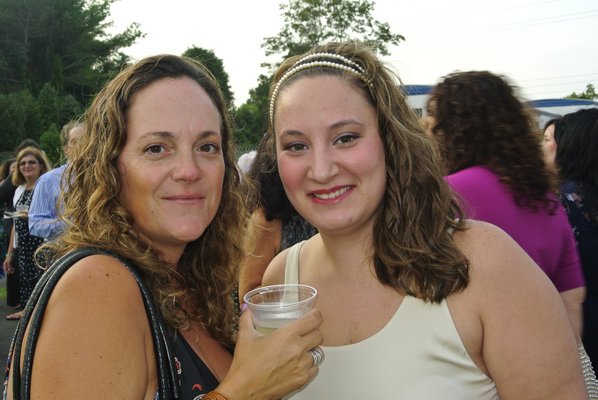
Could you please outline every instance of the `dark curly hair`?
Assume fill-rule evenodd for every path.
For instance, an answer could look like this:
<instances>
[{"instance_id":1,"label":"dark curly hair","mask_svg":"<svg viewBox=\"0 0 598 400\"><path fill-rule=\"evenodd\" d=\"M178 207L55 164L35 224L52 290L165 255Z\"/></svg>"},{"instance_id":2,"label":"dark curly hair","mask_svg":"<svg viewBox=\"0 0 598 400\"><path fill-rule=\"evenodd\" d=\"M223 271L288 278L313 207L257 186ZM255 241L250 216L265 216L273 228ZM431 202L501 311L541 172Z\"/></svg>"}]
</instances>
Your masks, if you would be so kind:
<instances>
[{"instance_id":1,"label":"dark curly hair","mask_svg":"<svg viewBox=\"0 0 598 400\"><path fill-rule=\"evenodd\" d=\"M573 181L577 186L584 200L584 205L595 214L593 215L598 223L598 109L584 109L568 114L555 122L555 140L557 144L556 162L561 180Z\"/></svg>"},{"instance_id":2,"label":"dark curly hair","mask_svg":"<svg viewBox=\"0 0 598 400\"><path fill-rule=\"evenodd\" d=\"M58 239L47 244L54 255L58 256L80 247L92 247L108 250L133 261L141 271L166 321L174 329L185 329L193 322L200 322L214 338L229 348L233 346L237 311L232 302L231 294L235 288L239 264L242 258L243 225L247 215L240 191L240 177L236 169L231 124L226 105L215 79L203 65L191 59L170 55L159 55L143 59L122 71L99 92L85 115L85 127L66 172L70 188L64 193L65 211L63 217L68 229ZM160 254L136 228L132 215L124 205L120 196L122 180L117 167L117 160L127 140L127 114L136 94L161 79L187 77L198 83L210 98L221 116L222 147L225 169L221 201L215 217L200 237L187 245L176 269L165 267Z\"/></svg>"},{"instance_id":3,"label":"dark curly hair","mask_svg":"<svg viewBox=\"0 0 598 400\"><path fill-rule=\"evenodd\" d=\"M434 119L431 131L438 140L438 145L447 175L474 166L486 166L500 177L500 181L509 187L518 206L535 210L542 208L554 209L555 201L550 198L551 186L550 176L545 166L537 124L530 108L517 97L515 87L510 84L505 77L486 71L470 71L453 73L445 77L433 88L428 101L428 112Z\"/></svg>"},{"instance_id":4,"label":"dark curly hair","mask_svg":"<svg viewBox=\"0 0 598 400\"><path fill-rule=\"evenodd\" d=\"M248 207L250 214L259 208L263 209L265 216L268 221L279 219L284 223L289 221L297 212L291 204L286 194L279 174L275 154L268 150L273 146L272 141L272 135L265 134L262 138L259 145L253 162L246 176L249 187Z\"/></svg>"},{"instance_id":5,"label":"dark curly hair","mask_svg":"<svg viewBox=\"0 0 598 400\"><path fill-rule=\"evenodd\" d=\"M443 177L435 152L433 142L423 130L415 114L408 103L400 85L400 80L367 46L357 43L330 43L312 48L308 53L287 59L276 72L270 91L270 96L285 73L303 57L311 53L317 58L320 53L340 55L363 68L367 82L343 70L321 66L302 69L281 83L278 94L300 79L316 76L337 76L353 85L375 110L385 154L387 182L383 199L376 216L372 234L372 261L379 281L401 293L428 301L439 302L448 296L465 288L469 281L469 262L456 246L451 235L453 229L461 230L465 229L462 213ZM276 97L273 98L272 117L276 115ZM274 126L270 126L270 134L275 138ZM273 138L270 152L275 153Z\"/></svg>"}]
</instances>

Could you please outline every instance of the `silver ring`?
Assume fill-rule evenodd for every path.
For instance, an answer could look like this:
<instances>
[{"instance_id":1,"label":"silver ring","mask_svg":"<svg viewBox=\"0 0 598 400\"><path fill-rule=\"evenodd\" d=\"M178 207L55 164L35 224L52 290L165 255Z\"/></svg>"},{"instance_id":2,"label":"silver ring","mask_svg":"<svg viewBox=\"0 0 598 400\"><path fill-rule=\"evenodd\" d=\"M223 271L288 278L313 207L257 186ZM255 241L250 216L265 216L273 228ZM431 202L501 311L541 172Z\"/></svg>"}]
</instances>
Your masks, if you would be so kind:
<instances>
[{"instance_id":1,"label":"silver ring","mask_svg":"<svg viewBox=\"0 0 598 400\"><path fill-rule=\"evenodd\" d=\"M309 350L310 355L311 354L313 362L313 367L318 366L323 362L325 357L323 351L320 346L317 346Z\"/></svg>"}]
</instances>

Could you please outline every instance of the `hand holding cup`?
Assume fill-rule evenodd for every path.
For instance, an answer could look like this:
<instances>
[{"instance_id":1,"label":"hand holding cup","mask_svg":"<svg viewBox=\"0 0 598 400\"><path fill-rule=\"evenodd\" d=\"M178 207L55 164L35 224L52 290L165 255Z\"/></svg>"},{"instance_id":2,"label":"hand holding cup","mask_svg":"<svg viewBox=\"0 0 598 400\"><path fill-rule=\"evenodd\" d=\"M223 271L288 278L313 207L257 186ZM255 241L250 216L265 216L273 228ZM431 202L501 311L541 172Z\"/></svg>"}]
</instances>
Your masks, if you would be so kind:
<instances>
[{"instance_id":1,"label":"hand holding cup","mask_svg":"<svg viewBox=\"0 0 598 400\"><path fill-rule=\"evenodd\" d=\"M17 204L15 208L15 212L13 215L14 218L26 218L28 217L28 213L29 207L28 205Z\"/></svg>"}]
</instances>

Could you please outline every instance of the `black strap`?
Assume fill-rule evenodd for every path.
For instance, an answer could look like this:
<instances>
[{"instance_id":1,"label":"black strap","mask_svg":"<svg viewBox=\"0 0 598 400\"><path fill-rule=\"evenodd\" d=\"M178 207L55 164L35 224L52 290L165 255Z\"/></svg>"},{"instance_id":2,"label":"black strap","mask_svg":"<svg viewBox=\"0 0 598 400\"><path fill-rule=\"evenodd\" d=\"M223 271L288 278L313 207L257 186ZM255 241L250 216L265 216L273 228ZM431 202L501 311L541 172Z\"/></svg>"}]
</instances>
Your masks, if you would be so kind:
<instances>
[{"instance_id":1,"label":"black strap","mask_svg":"<svg viewBox=\"0 0 598 400\"><path fill-rule=\"evenodd\" d=\"M144 283L137 268L126 260L110 252L92 248L81 248L67 254L58 259L42 276L34 289L25 309L14 336L11 345L11 365L13 384L13 400L29 400L31 388L31 370L37 341L47 303L54 288L64 273L76 262L90 255L102 254L116 258L131 272L138 284L141 292L152 335L158 371L159 399L164 400L173 400L181 398L181 391L179 387L174 362L173 346L160 313L156 310L151 293ZM22 373L20 362L22 346L27 326L29 330L23 361Z\"/></svg>"}]
</instances>

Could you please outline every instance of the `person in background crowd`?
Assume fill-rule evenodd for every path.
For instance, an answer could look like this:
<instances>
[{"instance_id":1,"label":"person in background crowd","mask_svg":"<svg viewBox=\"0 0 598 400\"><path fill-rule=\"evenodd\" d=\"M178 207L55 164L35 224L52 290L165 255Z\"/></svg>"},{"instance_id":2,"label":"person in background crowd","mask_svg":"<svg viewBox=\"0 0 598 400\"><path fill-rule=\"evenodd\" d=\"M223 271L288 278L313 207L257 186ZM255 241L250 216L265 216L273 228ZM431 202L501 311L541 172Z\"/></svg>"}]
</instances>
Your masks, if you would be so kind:
<instances>
[{"instance_id":1,"label":"person in background crowd","mask_svg":"<svg viewBox=\"0 0 598 400\"><path fill-rule=\"evenodd\" d=\"M0 202L4 203L7 202L12 202L16 188L16 186L12 183L12 179L4 179L0 184ZM29 147L33 147L41 149L38 143L31 139L25 139L19 144L15 150L14 156L16 157L23 148Z\"/></svg>"},{"instance_id":2,"label":"person in background crowd","mask_svg":"<svg viewBox=\"0 0 598 400\"><path fill-rule=\"evenodd\" d=\"M10 233L12 226L12 219L10 215L14 210L12 205L12 201L6 201L0 202L0 212L3 216L2 224L0 227L0 259L4 260L6 255ZM5 161L2 165L0 173L0 186L6 179L10 180L13 172L16 167L16 159L12 158ZM1 277L5 277L4 271L2 268Z\"/></svg>"},{"instance_id":3,"label":"person in background crowd","mask_svg":"<svg viewBox=\"0 0 598 400\"><path fill-rule=\"evenodd\" d=\"M237 164L239 168L243 174L247 174L254 160L256 153L255 149L250 151L242 154L239 158Z\"/></svg>"},{"instance_id":4,"label":"person in background crowd","mask_svg":"<svg viewBox=\"0 0 598 400\"><path fill-rule=\"evenodd\" d=\"M64 126L60 136L64 154L66 158L67 162L61 166L52 170L40 177L36 184L29 211L29 229L31 234L44 239L49 240L61 233L64 228L64 222L58 219L59 211L59 198L61 194L66 187L62 178L70 157L70 153L73 149L84 128L83 123L76 121L71 121Z\"/></svg>"},{"instance_id":5,"label":"person in background crowd","mask_svg":"<svg viewBox=\"0 0 598 400\"><path fill-rule=\"evenodd\" d=\"M556 122L561 118L554 118L546 122L542 131L543 137L542 144L542 148L544 156L545 165L551 177L554 188L558 187L558 174L557 169L555 164L556 150L556 144L554 135L555 133L555 126Z\"/></svg>"},{"instance_id":6,"label":"person in background crowd","mask_svg":"<svg viewBox=\"0 0 598 400\"><path fill-rule=\"evenodd\" d=\"M123 70L100 91L85 114L85 129L69 159L65 180L70 186L63 196L65 208L61 217L68 226L62 234L43 245L57 258L78 249L91 247L119 255L137 267L166 326L164 332L173 342L182 399L216 400L277 399L316 376L318 369L309 350L321 343L321 314L316 310L265 337L254 329L250 312L244 312L238 320L239 332L235 332L238 310L231 301L242 253L242 237L246 214L234 152L231 123L224 100L216 82L207 69L194 60L171 55L159 55L140 60ZM159 388L157 356L138 282L115 257L107 255L91 255L75 263L60 279L44 312L43 328L35 345L35 361L32 366L31 397L49 399L97 398L114 399L154 399ZM13 372L9 366L7 399L13 399Z\"/></svg>"},{"instance_id":7,"label":"person in background crowd","mask_svg":"<svg viewBox=\"0 0 598 400\"><path fill-rule=\"evenodd\" d=\"M553 185L545 166L535 120L531 113L517 97L515 91L505 78L486 71L456 72L445 77L432 89L428 102L428 117L431 121L431 131L438 142L439 151L448 175L446 180L462 199L466 213L470 218L491 223L501 228L511 236L545 272L553 283L561 296L576 334L581 335L582 319L582 305L585 294L584 279L574 238L565 211L552 190Z\"/></svg>"},{"instance_id":8,"label":"person in background crowd","mask_svg":"<svg viewBox=\"0 0 598 400\"><path fill-rule=\"evenodd\" d=\"M586 296L583 309L583 329L582 340L593 366L594 371L598 371L598 109L583 109L565 116L554 123L553 140L555 144L549 144L548 154L553 154L553 159L560 179L559 194L571 224L578 247L586 283Z\"/></svg>"},{"instance_id":9,"label":"person in background crowd","mask_svg":"<svg viewBox=\"0 0 598 400\"><path fill-rule=\"evenodd\" d=\"M6 281L7 297L6 302L9 307L18 308L23 307L19 303L19 280L18 269L14 269L12 274L7 274ZM5 208L9 213L14 212L13 201L16 187L12 182L12 173L11 177L0 182L0 203L5 204ZM20 151L26 147L34 147L39 148L39 145L33 139L25 139L19 144L15 150L14 157L16 157ZM13 219L8 217L5 221L6 232L9 238L12 229ZM6 258L2 256L3 266Z\"/></svg>"},{"instance_id":10,"label":"person in background crowd","mask_svg":"<svg viewBox=\"0 0 598 400\"><path fill-rule=\"evenodd\" d=\"M265 270L276 254L281 251L313 236L318 231L300 216L290 203L285 193L276 164L276 160L268 150L271 145L271 135L266 134L262 138L255 158L247 174L250 191L249 210L251 214L247 234L245 240L245 258L240 268L239 281L239 299L242 303L244 294L260 285Z\"/></svg>"},{"instance_id":11,"label":"person in background crowd","mask_svg":"<svg viewBox=\"0 0 598 400\"><path fill-rule=\"evenodd\" d=\"M52 168L43 151L34 147L26 147L18 153L16 160L17 166L12 175L12 182L16 187L13 203L15 210L15 215L8 248L4 266L6 273L11 274L18 268L19 282L19 303L21 307L25 306L42 271L36 266L34 254L44 240L30 234L28 227L28 211L36 182L38 178ZM6 320L19 320L23 314L21 310L6 316Z\"/></svg>"},{"instance_id":12,"label":"person in background crowd","mask_svg":"<svg viewBox=\"0 0 598 400\"><path fill-rule=\"evenodd\" d=\"M6 178L10 179L13 172L16 167L16 160L15 158L11 158L4 161L0 169L0 184L2 181L3 183Z\"/></svg>"},{"instance_id":13,"label":"person in background crowd","mask_svg":"<svg viewBox=\"0 0 598 400\"><path fill-rule=\"evenodd\" d=\"M300 282L318 289L317 308L322 312L325 359L316 378L290 398L294 399L408 399L413 400L552 399L587 399L576 340L561 299L546 276L514 240L497 227L484 222L464 220L436 156L432 138L424 133L394 74L366 46L348 43L317 46L308 53L285 60L276 72L271 86L270 121L279 174L292 206L320 232L276 256L264 275L263 284Z\"/></svg>"}]
</instances>

